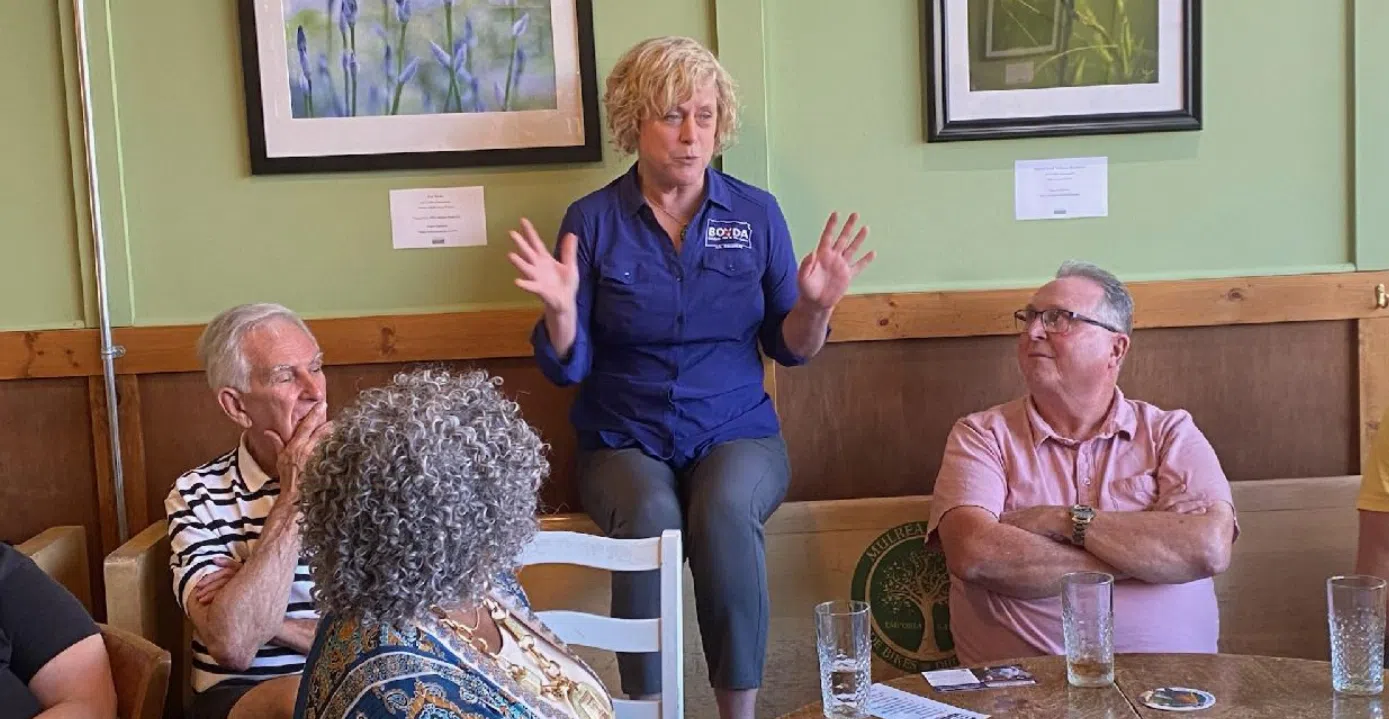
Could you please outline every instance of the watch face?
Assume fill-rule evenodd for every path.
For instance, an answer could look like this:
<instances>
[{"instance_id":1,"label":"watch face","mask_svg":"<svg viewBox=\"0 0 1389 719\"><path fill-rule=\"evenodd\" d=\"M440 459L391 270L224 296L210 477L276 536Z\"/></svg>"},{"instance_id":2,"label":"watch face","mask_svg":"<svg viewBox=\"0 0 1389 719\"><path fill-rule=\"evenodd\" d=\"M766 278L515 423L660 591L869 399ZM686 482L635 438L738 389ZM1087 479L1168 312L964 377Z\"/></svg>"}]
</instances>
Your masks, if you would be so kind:
<instances>
[{"instance_id":1,"label":"watch face","mask_svg":"<svg viewBox=\"0 0 1389 719\"><path fill-rule=\"evenodd\" d=\"M1095 515L1095 510L1091 507L1082 505L1078 505L1072 508L1073 517L1077 519L1092 519Z\"/></svg>"}]
</instances>

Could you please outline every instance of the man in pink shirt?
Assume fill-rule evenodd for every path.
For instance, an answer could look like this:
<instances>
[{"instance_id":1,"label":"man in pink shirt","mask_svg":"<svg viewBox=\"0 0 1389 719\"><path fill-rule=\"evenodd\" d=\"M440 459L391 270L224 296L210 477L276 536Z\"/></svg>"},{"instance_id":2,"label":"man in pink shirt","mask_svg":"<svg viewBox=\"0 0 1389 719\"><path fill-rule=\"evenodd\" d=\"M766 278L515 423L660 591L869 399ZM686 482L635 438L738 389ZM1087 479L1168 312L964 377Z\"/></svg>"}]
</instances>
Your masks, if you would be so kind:
<instances>
[{"instance_id":1,"label":"man in pink shirt","mask_svg":"<svg viewBox=\"0 0 1389 719\"><path fill-rule=\"evenodd\" d=\"M1068 572L1095 571L1114 574L1114 639L1116 652L1216 652L1220 621L1212 577L1227 568L1237 527L1229 485L1212 448L1186 411L1168 411L1124 397L1116 383L1130 344L1133 302L1126 288L1112 274L1087 263L1068 262L1015 316L1019 324L1018 359L1028 390L1027 396L959 420L951 432L934 492L929 529L940 534L952 579L950 598L951 628L960 662L973 665L1017 657L1064 653L1059 579Z\"/></svg>"}]
</instances>

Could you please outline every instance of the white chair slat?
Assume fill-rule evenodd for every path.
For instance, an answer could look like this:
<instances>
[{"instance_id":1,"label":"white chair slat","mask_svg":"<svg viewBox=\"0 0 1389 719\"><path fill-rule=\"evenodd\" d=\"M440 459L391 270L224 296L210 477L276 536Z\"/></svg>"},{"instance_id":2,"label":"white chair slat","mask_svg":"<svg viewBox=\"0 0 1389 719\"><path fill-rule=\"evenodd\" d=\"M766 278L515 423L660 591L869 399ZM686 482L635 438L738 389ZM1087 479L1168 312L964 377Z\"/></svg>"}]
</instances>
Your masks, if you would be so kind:
<instances>
[{"instance_id":1,"label":"white chair slat","mask_svg":"<svg viewBox=\"0 0 1389 719\"><path fill-rule=\"evenodd\" d=\"M597 647L618 652L641 653L660 651L661 619L622 619L564 610L551 610L537 613L541 620L566 643L590 647Z\"/></svg>"},{"instance_id":2,"label":"white chair slat","mask_svg":"<svg viewBox=\"0 0 1389 719\"><path fill-rule=\"evenodd\" d=\"M522 554L520 562L523 566L539 564L571 564L612 571L646 571L659 569L661 560L660 552L661 538L629 540L618 540L575 532L560 531L538 532Z\"/></svg>"}]
</instances>

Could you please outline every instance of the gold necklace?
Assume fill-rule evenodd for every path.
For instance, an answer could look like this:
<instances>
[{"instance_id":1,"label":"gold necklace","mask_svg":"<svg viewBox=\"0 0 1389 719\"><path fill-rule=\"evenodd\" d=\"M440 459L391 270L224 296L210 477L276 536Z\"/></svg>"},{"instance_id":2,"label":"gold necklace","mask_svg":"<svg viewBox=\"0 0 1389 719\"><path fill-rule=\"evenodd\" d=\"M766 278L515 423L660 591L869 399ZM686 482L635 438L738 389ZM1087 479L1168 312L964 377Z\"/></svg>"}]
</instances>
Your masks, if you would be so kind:
<instances>
[{"instance_id":1,"label":"gold necklace","mask_svg":"<svg viewBox=\"0 0 1389 719\"><path fill-rule=\"evenodd\" d=\"M449 619L450 622L454 621L471 636L477 631L481 623L481 605L474 605L474 618L475 620L472 627L469 627L460 621Z\"/></svg>"},{"instance_id":2,"label":"gold necklace","mask_svg":"<svg viewBox=\"0 0 1389 719\"><path fill-rule=\"evenodd\" d=\"M562 705L567 704L578 719L614 719L614 714L609 699L588 685L565 676L558 662L547 657L537 649L533 634L496 601L485 597L482 603L499 629L510 635L524 653L542 672L538 677L528 668L512 662L500 655L500 648L495 652L489 651L486 642L475 635L477 627L469 627L448 617L444 611L436 606L432 610L441 623L497 664L514 681ZM480 613L477 621L480 627Z\"/></svg>"},{"instance_id":3,"label":"gold necklace","mask_svg":"<svg viewBox=\"0 0 1389 719\"><path fill-rule=\"evenodd\" d=\"M663 207L659 203L648 198L648 204L656 210L676 222L679 226L679 234L683 235L685 230L688 226L691 218L683 218L676 215Z\"/></svg>"}]
</instances>

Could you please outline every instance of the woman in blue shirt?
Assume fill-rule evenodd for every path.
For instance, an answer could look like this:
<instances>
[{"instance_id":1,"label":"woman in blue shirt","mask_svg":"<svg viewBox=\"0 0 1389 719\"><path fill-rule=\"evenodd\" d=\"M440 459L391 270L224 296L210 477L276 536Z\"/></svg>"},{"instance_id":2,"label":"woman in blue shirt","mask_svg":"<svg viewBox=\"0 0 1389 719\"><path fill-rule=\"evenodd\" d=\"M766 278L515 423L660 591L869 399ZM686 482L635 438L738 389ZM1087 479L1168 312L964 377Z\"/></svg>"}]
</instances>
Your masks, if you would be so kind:
<instances>
[{"instance_id":1,"label":"woman in blue shirt","mask_svg":"<svg viewBox=\"0 0 1389 719\"><path fill-rule=\"evenodd\" d=\"M752 717L764 661L769 614L762 525L786 495L790 468L774 407L765 390L759 349L786 367L804 363L824 346L833 309L874 253L854 259L868 233L852 214L842 228L832 213L816 248L797 266L786 220L773 196L710 167L711 159L731 142L738 118L732 80L709 50L688 38L657 38L636 45L619 60L608 79L604 100L613 141L619 150L638 155L632 170L570 206L560 228L561 239L553 255L527 220L513 235L518 286L540 297L545 313L531 337L539 366L558 385L581 385L571 414L580 445L578 485L584 509L610 537L657 537L665 529L682 529L695 585L696 605L710 675L723 719ZM612 610L615 616L643 618L659 616L659 586L656 574L614 573ZM654 655L619 656L623 690L634 697L660 692L659 658Z\"/></svg>"}]
</instances>

